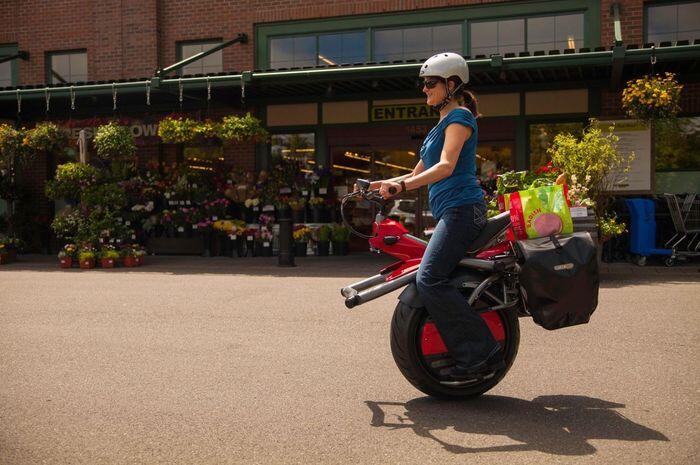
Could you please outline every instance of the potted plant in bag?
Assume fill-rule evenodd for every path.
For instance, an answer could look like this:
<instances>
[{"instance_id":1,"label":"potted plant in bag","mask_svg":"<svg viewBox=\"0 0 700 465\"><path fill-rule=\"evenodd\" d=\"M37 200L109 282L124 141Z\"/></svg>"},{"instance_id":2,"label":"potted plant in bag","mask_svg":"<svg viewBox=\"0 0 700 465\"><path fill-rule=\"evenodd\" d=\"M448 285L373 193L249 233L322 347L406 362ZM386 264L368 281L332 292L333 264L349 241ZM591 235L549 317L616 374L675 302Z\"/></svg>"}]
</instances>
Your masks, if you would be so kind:
<instances>
[{"instance_id":1,"label":"potted plant in bag","mask_svg":"<svg viewBox=\"0 0 700 465\"><path fill-rule=\"evenodd\" d=\"M317 244L317 256L329 256L329 249L330 239L332 231L331 227L327 225L321 225L315 232Z\"/></svg>"},{"instance_id":2,"label":"potted plant in bag","mask_svg":"<svg viewBox=\"0 0 700 465\"><path fill-rule=\"evenodd\" d=\"M293 223L298 224L303 223L305 220L306 199L302 197L296 199L292 199L288 202L292 212L292 217Z\"/></svg>"},{"instance_id":3,"label":"potted plant in bag","mask_svg":"<svg viewBox=\"0 0 700 465\"><path fill-rule=\"evenodd\" d=\"M114 268L120 256L119 254L113 246L103 246L99 253L100 263L102 268Z\"/></svg>"},{"instance_id":4,"label":"potted plant in bag","mask_svg":"<svg viewBox=\"0 0 700 465\"><path fill-rule=\"evenodd\" d=\"M350 232L348 228L340 224L334 224L332 230L333 254L336 255L347 255L348 251L348 245L350 234Z\"/></svg>"},{"instance_id":5,"label":"potted plant in bag","mask_svg":"<svg viewBox=\"0 0 700 465\"><path fill-rule=\"evenodd\" d=\"M66 244L63 248L58 254L59 263L61 268L71 268L73 261L76 256L77 250L77 246L74 244Z\"/></svg>"},{"instance_id":6,"label":"potted plant in bag","mask_svg":"<svg viewBox=\"0 0 700 465\"><path fill-rule=\"evenodd\" d=\"M303 257L307 256L308 241L311 236L311 229L304 225L299 225L295 227L293 233L293 237L295 245L295 256L299 257Z\"/></svg>"},{"instance_id":7,"label":"potted plant in bag","mask_svg":"<svg viewBox=\"0 0 700 465\"><path fill-rule=\"evenodd\" d=\"M92 245L87 244L82 246L78 254L79 265L81 269L91 269L95 267L96 252Z\"/></svg>"},{"instance_id":8,"label":"potted plant in bag","mask_svg":"<svg viewBox=\"0 0 700 465\"><path fill-rule=\"evenodd\" d=\"M318 223L323 222L324 218L325 208L326 203L324 198L320 197L313 197L309 200L309 204L311 208L312 214L312 218L314 223Z\"/></svg>"}]
</instances>

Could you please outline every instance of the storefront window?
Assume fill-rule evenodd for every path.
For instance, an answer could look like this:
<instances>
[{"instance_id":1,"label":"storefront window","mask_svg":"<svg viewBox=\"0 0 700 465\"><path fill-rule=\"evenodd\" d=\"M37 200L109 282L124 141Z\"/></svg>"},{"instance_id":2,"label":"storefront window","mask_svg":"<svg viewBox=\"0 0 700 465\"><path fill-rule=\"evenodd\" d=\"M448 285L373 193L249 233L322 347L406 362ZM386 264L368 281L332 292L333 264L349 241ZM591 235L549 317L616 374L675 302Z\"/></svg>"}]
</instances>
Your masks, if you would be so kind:
<instances>
[{"instance_id":1,"label":"storefront window","mask_svg":"<svg viewBox=\"0 0 700 465\"><path fill-rule=\"evenodd\" d=\"M195 74L202 74L217 73L223 71L223 64L222 51L219 50L182 68L182 75ZM221 41L181 44L180 47L181 59L185 59L221 44Z\"/></svg>"},{"instance_id":2,"label":"storefront window","mask_svg":"<svg viewBox=\"0 0 700 465\"><path fill-rule=\"evenodd\" d=\"M471 54L472 56L511 53L517 53L525 50L524 23L526 22L522 19L511 20L480 22L475 22L471 24Z\"/></svg>"},{"instance_id":3,"label":"storefront window","mask_svg":"<svg viewBox=\"0 0 700 465\"><path fill-rule=\"evenodd\" d=\"M570 123L555 123L533 124L529 125L529 136L530 150L529 154L530 164L530 169L533 170L542 166L549 162L551 158L547 151L552 144L556 135L560 133L567 132L575 135L579 135L585 126L582 122L574 122Z\"/></svg>"},{"instance_id":4,"label":"storefront window","mask_svg":"<svg viewBox=\"0 0 700 465\"><path fill-rule=\"evenodd\" d=\"M328 34L320 35L318 39L318 64L336 65L336 64L364 62L366 54L365 47L365 31L334 34Z\"/></svg>"},{"instance_id":5,"label":"storefront window","mask_svg":"<svg viewBox=\"0 0 700 465\"><path fill-rule=\"evenodd\" d=\"M67 53L54 53L50 55L48 61L50 80L52 84L72 83L88 81L87 66L87 52L69 52Z\"/></svg>"},{"instance_id":6,"label":"storefront window","mask_svg":"<svg viewBox=\"0 0 700 465\"><path fill-rule=\"evenodd\" d=\"M657 5L649 6L647 10L647 28L646 33L648 42L658 43L668 41L688 40L692 42L696 38L700 37L700 2L687 2L678 4L664 5Z\"/></svg>"},{"instance_id":7,"label":"storefront window","mask_svg":"<svg viewBox=\"0 0 700 465\"><path fill-rule=\"evenodd\" d=\"M315 158L315 133L297 133L295 134L273 134L271 137L271 154L273 164L283 159L299 162L303 172L310 172L316 163Z\"/></svg>"},{"instance_id":8,"label":"storefront window","mask_svg":"<svg viewBox=\"0 0 700 465\"><path fill-rule=\"evenodd\" d=\"M688 117L664 122L658 122L655 129L655 156L656 170L662 171L669 170L700 170L700 117Z\"/></svg>"},{"instance_id":9,"label":"storefront window","mask_svg":"<svg viewBox=\"0 0 700 465\"><path fill-rule=\"evenodd\" d=\"M303 36L299 37L293 37L270 39L270 68L286 68L312 66L316 66L316 36Z\"/></svg>"},{"instance_id":10,"label":"storefront window","mask_svg":"<svg viewBox=\"0 0 700 465\"><path fill-rule=\"evenodd\" d=\"M584 17L583 13L574 14L480 22L474 22L470 24L471 56L512 53L526 51L575 49L583 46L583 29Z\"/></svg>"},{"instance_id":11,"label":"storefront window","mask_svg":"<svg viewBox=\"0 0 700 465\"><path fill-rule=\"evenodd\" d=\"M457 24L397 29L376 30L374 34L374 61L390 61L416 59L425 59L440 51L452 51L462 53L462 24Z\"/></svg>"}]
</instances>

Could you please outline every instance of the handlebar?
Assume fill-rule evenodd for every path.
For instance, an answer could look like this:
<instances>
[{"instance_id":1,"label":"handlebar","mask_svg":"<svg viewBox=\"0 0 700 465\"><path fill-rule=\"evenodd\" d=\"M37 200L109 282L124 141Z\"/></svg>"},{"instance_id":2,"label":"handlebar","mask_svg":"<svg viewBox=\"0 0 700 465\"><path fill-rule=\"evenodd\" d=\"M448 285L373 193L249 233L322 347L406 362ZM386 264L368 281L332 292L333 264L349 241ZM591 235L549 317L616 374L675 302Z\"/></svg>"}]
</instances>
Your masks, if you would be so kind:
<instances>
[{"instance_id":1,"label":"handlebar","mask_svg":"<svg viewBox=\"0 0 700 465\"><path fill-rule=\"evenodd\" d=\"M369 188L371 184L370 180L361 179L357 179L356 184L359 189L344 196L343 197L341 203L341 217L344 224L348 227L352 234L365 239L369 239L373 237L361 233L354 229L345 216L345 206L346 202L355 197L359 197L375 204L381 209L385 201L377 189L371 190ZM392 187L389 191L392 195L396 193L396 189Z\"/></svg>"}]
</instances>

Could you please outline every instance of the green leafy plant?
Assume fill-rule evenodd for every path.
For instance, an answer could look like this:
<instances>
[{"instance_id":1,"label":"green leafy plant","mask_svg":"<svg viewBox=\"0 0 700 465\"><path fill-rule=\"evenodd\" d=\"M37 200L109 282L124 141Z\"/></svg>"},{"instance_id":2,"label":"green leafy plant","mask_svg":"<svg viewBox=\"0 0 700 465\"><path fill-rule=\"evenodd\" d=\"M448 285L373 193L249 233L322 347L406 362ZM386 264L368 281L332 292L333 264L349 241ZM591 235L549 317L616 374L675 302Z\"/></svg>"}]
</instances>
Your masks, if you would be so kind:
<instances>
[{"instance_id":1,"label":"green leafy plant","mask_svg":"<svg viewBox=\"0 0 700 465\"><path fill-rule=\"evenodd\" d=\"M635 154L622 154L618 149L619 137L614 134L614 126L610 126L606 132L601 129L599 121L591 120L590 126L583 130L580 138L568 133L561 133L556 136L552 145L546 151L551 155L553 164L558 167L565 173L570 184L576 189L580 183L596 212L596 216L601 217L607 209L612 195L611 191L616 186L625 184L630 164Z\"/></svg>"},{"instance_id":2,"label":"green leafy plant","mask_svg":"<svg viewBox=\"0 0 700 465\"><path fill-rule=\"evenodd\" d=\"M341 224L334 224L332 228L332 240L335 242L348 242L350 237L350 232L348 228Z\"/></svg>"},{"instance_id":3,"label":"green leafy plant","mask_svg":"<svg viewBox=\"0 0 700 465\"><path fill-rule=\"evenodd\" d=\"M28 151L23 150L23 139L24 137L22 131L17 130L7 124L0 124L0 171L8 171L15 167L13 165L18 158L22 162L28 161L28 157L22 155L28 154Z\"/></svg>"},{"instance_id":4,"label":"green leafy plant","mask_svg":"<svg viewBox=\"0 0 700 465\"><path fill-rule=\"evenodd\" d=\"M18 251L24 248L24 242L20 239L14 236L0 235L0 253L5 253L11 251Z\"/></svg>"},{"instance_id":5,"label":"green leafy plant","mask_svg":"<svg viewBox=\"0 0 700 465\"><path fill-rule=\"evenodd\" d=\"M121 257L118 251L112 246L103 246L100 250L99 254L99 258L102 259L110 259L115 260Z\"/></svg>"},{"instance_id":6,"label":"green leafy plant","mask_svg":"<svg viewBox=\"0 0 700 465\"><path fill-rule=\"evenodd\" d=\"M618 220L617 216L606 214L598 219L598 226L600 233L602 239L607 239L613 237L618 236L626 232L626 224Z\"/></svg>"},{"instance_id":7,"label":"green leafy plant","mask_svg":"<svg viewBox=\"0 0 700 465\"><path fill-rule=\"evenodd\" d=\"M58 256L59 259L70 258L75 258L77 254L77 247L75 244L69 243L70 244L65 244L63 248L59 251Z\"/></svg>"},{"instance_id":8,"label":"green leafy plant","mask_svg":"<svg viewBox=\"0 0 700 465\"><path fill-rule=\"evenodd\" d=\"M331 236L332 232L332 228L328 225L320 225L316 230L316 236L318 241L321 242L326 242L330 241Z\"/></svg>"},{"instance_id":9,"label":"green leafy plant","mask_svg":"<svg viewBox=\"0 0 700 465\"><path fill-rule=\"evenodd\" d=\"M79 261L92 260L96 258L97 253L94 247L89 243L83 243L80 247L78 253L78 257Z\"/></svg>"},{"instance_id":10,"label":"green leafy plant","mask_svg":"<svg viewBox=\"0 0 700 465\"><path fill-rule=\"evenodd\" d=\"M127 127L118 125L115 121L98 127L93 142L95 146L98 157L107 160L129 160L133 158L136 152L136 146L131 131Z\"/></svg>"},{"instance_id":11,"label":"green leafy plant","mask_svg":"<svg viewBox=\"0 0 700 465\"><path fill-rule=\"evenodd\" d=\"M33 128L27 131L23 141L23 145L36 152L43 152L52 153L57 151L63 147L67 142L67 138L64 132L56 125L50 122L44 122L38 124Z\"/></svg>"},{"instance_id":12,"label":"green leafy plant","mask_svg":"<svg viewBox=\"0 0 700 465\"><path fill-rule=\"evenodd\" d=\"M268 135L260 120L248 113L244 116L240 116L232 115L224 117L218 127L218 136L222 141L227 142L256 141L262 141L266 139Z\"/></svg>"},{"instance_id":13,"label":"green leafy plant","mask_svg":"<svg viewBox=\"0 0 700 465\"><path fill-rule=\"evenodd\" d=\"M81 235L80 233L85 231L87 225L85 216L79 209L67 208L58 213L54 218L51 224L51 227L57 237L72 240Z\"/></svg>"},{"instance_id":14,"label":"green leafy plant","mask_svg":"<svg viewBox=\"0 0 700 465\"><path fill-rule=\"evenodd\" d=\"M180 143L185 144L194 140L196 136L195 129L198 123L194 120L190 118L176 117L166 117L159 122L158 130L158 134L165 143L171 143L175 144Z\"/></svg>"},{"instance_id":15,"label":"green leafy plant","mask_svg":"<svg viewBox=\"0 0 700 465\"><path fill-rule=\"evenodd\" d=\"M90 165L79 163L69 163L58 166L54 179L47 182L45 190L47 197L54 200L65 198L66 199L79 199L83 190L98 183L100 179L100 172L95 168Z\"/></svg>"},{"instance_id":16,"label":"green leafy plant","mask_svg":"<svg viewBox=\"0 0 700 465\"><path fill-rule=\"evenodd\" d=\"M674 118L680 110L680 99L683 86L678 83L673 73L668 72L663 75L646 76L635 80L629 80L623 92L622 105L628 116L648 122L658 119Z\"/></svg>"},{"instance_id":17,"label":"green leafy plant","mask_svg":"<svg viewBox=\"0 0 700 465\"><path fill-rule=\"evenodd\" d=\"M90 186L84 189L81 196L81 203L88 208L108 208L115 211L119 210L125 207L127 203L127 196L124 190L119 187L116 183L103 184Z\"/></svg>"}]
</instances>

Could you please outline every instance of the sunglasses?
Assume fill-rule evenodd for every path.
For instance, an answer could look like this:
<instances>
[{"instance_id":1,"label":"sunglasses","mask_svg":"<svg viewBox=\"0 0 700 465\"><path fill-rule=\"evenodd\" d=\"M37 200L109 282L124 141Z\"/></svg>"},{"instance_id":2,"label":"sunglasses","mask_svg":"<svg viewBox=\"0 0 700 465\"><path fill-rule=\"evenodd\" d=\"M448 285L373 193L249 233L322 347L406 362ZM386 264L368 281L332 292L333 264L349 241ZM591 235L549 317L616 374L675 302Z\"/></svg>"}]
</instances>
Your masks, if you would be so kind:
<instances>
[{"instance_id":1,"label":"sunglasses","mask_svg":"<svg viewBox=\"0 0 700 465\"><path fill-rule=\"evenodd\" d=\"M421 89L424 87L431 89L435 88L440 81L439 79L425 79L419 82L419 84Z\"/></svg>"}]
</instances>

